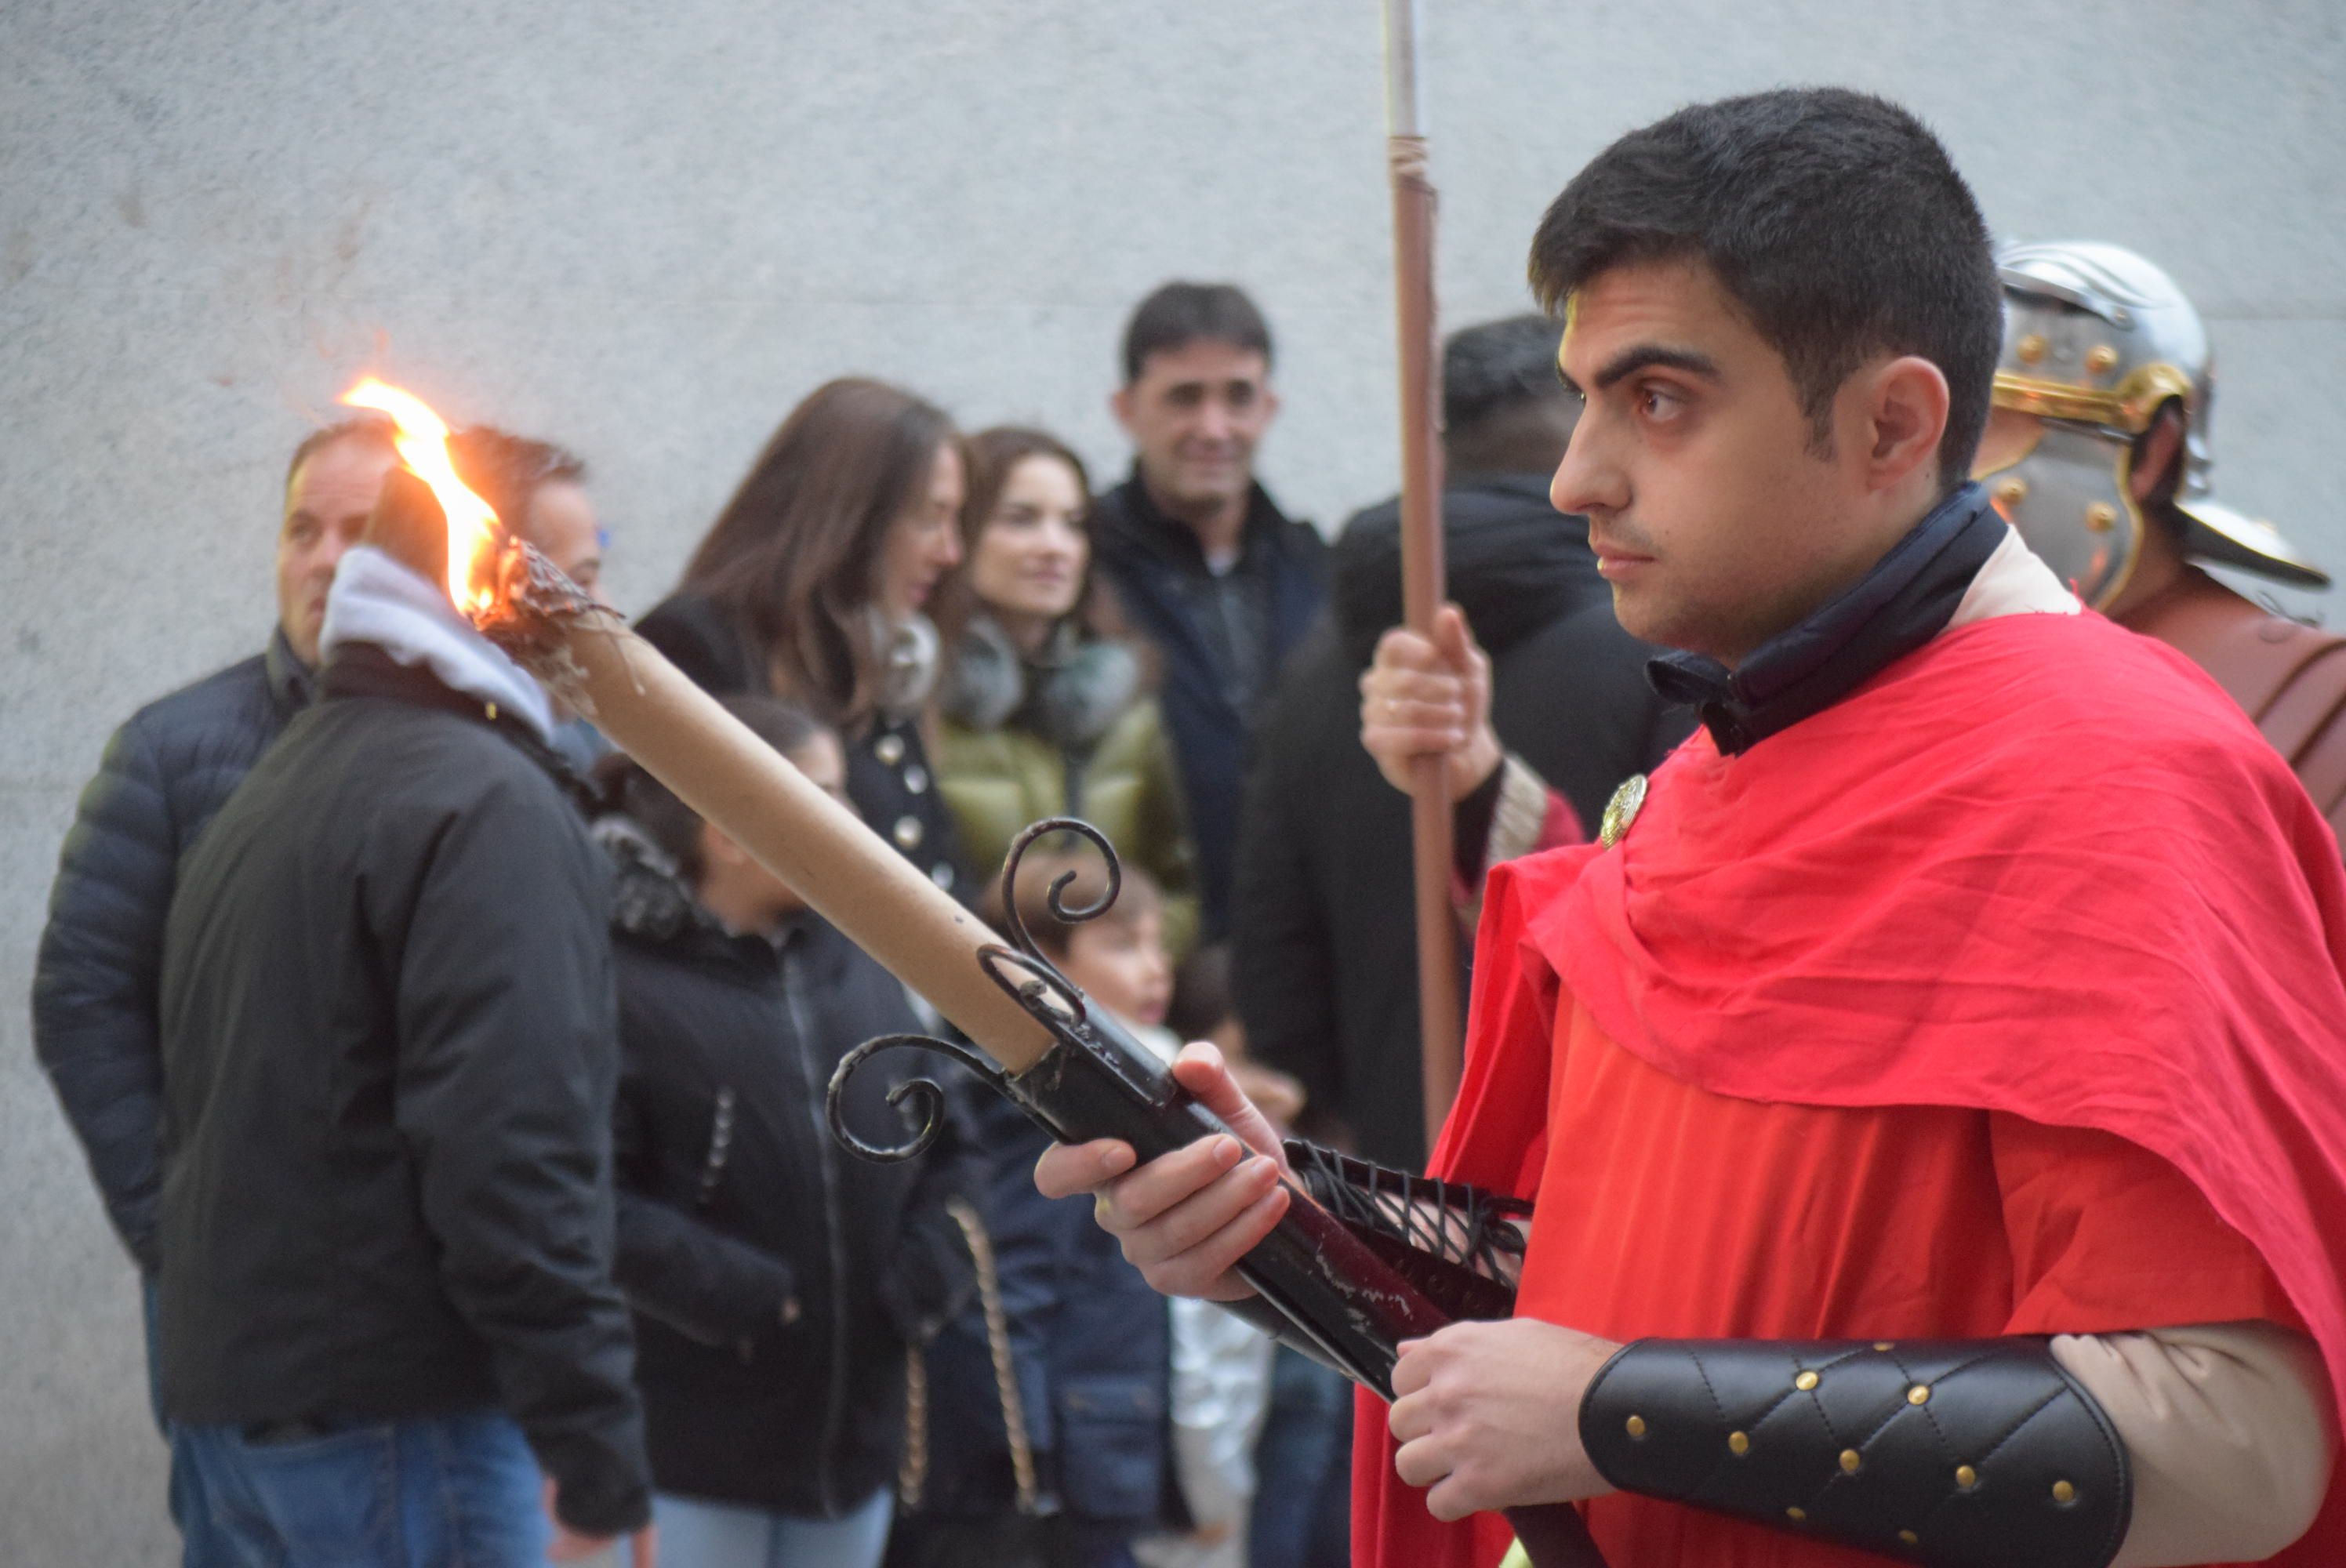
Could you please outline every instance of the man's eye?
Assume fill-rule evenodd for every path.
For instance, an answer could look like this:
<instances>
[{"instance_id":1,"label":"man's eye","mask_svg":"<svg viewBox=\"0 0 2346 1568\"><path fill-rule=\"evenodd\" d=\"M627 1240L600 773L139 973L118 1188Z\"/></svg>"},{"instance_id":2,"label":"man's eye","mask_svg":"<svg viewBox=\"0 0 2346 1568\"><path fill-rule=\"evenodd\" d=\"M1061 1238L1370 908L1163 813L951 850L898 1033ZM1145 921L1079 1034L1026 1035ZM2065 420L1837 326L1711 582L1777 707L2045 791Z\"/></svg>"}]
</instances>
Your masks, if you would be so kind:
<instances>
[{"instance_id":1,"label":"man's eye","mask_svg":"<svg viewBox=\"0 0 2346 1568\"><path fill-rule=\"evenodd\" d=\"M1255 398L1255 389L1251 384L1240 383L1230 388L1227 398L1232 407L1242 408L1250 406Z\"/></svg>"},{"instance_id":2,"label":"man's eye","mask_svg":"<svg viewBox=\"0 0 2346 1568\"><path fill-rule=\"evenodd\" d=\"M1649 419L1662 420L1674 417L1684 406L1681 399L1666 388L1649 385L1641 389L1637 395L1637 405L1640 412Z\"/></svg>"}]
</instances>

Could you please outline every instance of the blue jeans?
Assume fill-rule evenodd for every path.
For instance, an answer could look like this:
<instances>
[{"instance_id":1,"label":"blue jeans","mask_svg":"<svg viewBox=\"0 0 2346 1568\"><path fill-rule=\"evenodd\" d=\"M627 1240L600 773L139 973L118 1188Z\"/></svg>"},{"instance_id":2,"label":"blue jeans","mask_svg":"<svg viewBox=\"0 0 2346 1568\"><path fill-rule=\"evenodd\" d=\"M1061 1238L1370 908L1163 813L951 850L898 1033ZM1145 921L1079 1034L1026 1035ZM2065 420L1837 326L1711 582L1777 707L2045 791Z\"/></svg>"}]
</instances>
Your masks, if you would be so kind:
<instances>
[{"instance_id":1,"label":"blue jeans","mask_svg":"<svg viewBox=\"0 0 2346 1568\"><path fill-rule=\"evenodd\" d=\"M168 1512L182 1539L181 1568L238 1568L239 1558L234 1540L215 1525L198 1475L192 1465L184 1461L161 1403L161 1373L158 1353L158 1293L153 1276L142 1278L145 1337L150 1405L158 1431L170 1448L168 1484Z\"/></svg>"},{"instance_id":2,"label":"blue jeans","mask_svg":"<svg viewBox=\"0 0 2346 1568\"><path fill-rule=\"evenodd\" d=\"M786 1514L748 1506L655 1493L653 1508L662 1568L878 1568L884 1552L893 1512L893 1493L884 1488L836 1521Z\"/></svg>"},{"instance_id":3,"label":"blue jeans","mask_svg":"<svg viewBox=\"0 0 2346 1568\"><path fill-rule=\"evenodd\" d=\"M1274 1357L1269 1413L1256 1449L1258 1484L1249 1531L1251 1568L1343 1568L1349 1560L1349 1512L1351 1444L1353 1402L1351 1385L1338 1373L1283 1345Z\"/></svg>"},{"instance_id":4,"label":"blue jeans","mask_svg":"<svg viewBox=\"0 0 2346 1568\"><path fill-rule=\"evenodd\" d=\"M500 1412L480 1412L413 1421L334 1424L324 1434L284 1442L255 1441L236 1426L178 1424L173 1434L175 1452L195 1473L209 1510L214 1531L230 1543L235 1568L543 1568L551 1534L540 1503L541 1474L517 1425Z\"/></svg>"}]
</instances>

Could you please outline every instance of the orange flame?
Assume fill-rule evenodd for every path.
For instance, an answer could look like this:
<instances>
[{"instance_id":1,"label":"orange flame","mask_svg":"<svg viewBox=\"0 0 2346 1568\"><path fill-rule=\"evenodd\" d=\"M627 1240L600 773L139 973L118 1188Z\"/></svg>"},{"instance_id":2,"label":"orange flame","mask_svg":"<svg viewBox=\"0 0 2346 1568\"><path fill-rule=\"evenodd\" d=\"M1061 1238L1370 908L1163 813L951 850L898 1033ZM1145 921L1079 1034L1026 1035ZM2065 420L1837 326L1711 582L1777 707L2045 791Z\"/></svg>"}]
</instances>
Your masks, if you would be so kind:
<instances>
[{"instance_id":1,"label":"orange flame","mask_svg":"<svg viewBox=\"0 0 2346 1568\"><path fill-rule=\"evenodd\" d=\"M433 490L446 518L448 535L448 592L455 607L472 616L494 605L494 587L480 581L499 544L499 519L489 504L464 484L454 468L446 448L450 429L430 407L410 393L369 376L359 382L339 399L342 404L376 410L389 415L395 426L394 446L406 466Z\"/></svg>"}]
</instances>

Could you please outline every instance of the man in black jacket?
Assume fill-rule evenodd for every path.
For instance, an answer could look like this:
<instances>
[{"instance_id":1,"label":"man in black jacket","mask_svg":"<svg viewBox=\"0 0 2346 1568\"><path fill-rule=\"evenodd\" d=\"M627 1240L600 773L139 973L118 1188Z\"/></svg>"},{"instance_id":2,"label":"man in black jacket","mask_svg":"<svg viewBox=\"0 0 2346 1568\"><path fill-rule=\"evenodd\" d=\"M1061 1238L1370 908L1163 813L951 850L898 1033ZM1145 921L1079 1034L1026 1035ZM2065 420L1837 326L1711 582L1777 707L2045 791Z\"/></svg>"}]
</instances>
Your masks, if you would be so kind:
<instances>
[{"instance_id":1,"label":"man in black jacket","mask_svg":"<svg viewBox=\"0 0 2346 1568\"><path fill-rule=\"evenodd\" d=\"M291 725L187 858L167 929L160 993L165 1092L158 1323L164 1407L180 1458L197 1470L216 1525L238 1538L240 1561L535 1566L548 1549L539 1471L561 1556L645 1525L648 1487L627 1310L610 1275L613 1233L609 1126L617 1056L606 868L556 781L544 693L456 614L436 580L364 546L342 562L325 624L320 701Z\"/></svg>"},{"instance_id":2,"label":"man in black jacket","mask_svg":"<svg viewBox=\"0 0 2346 1568\"><path fill-rule=\"evenodd\" d=\"M826 1126L827 1091L841 1059L869 1038L920 1028L903 987L735 844L632 763L619 758L601 766L617 779L620 812L597 827L619 866L616 930L623 1064L616 1113L619 1279L637 1315L638 1362L663 1545L681 1563L784 1563L873 1568L887 1537L905 1419L907 1347L925 1344L963 1302L972 1280L968 1247L947 1205L975 1198L982 1177L957 1116L946 1115L926 1151L901 1164L867 1163L840 1145ZM843 797L847 766L836 734L775 697L735 697L725 707L818 784ZM902 1146L916 1130L892 1099L923 1060L902 1051L872 1060L851 1080L842 1115L850 1130L873 1145Z\"/></svg>"},{"instance_id":3,"label":"man in black jacket","mask_svg":"<svg viewBox=\"0 0 2346 1568\"><path fill-rule=\"evenodd\" d=\"M1096 559L1130 629L1154 648L1161 663L1160 700L1180 775L1198 863L1205 938L1227 936L1249 727L1260 705L1324 602L1323 545L1313 528L1286 517L1253 476L1254 451L1277 412L1269 330L1255 305L1235 286L1170 282L1143 300L1127 325L1123 346L1124 382L1111 405L1137 450L1131 477L1096 501Z\"/></svg>"},{"instance_id":4,"label":"man in black jacket","mask_svg":"<svg viewBox=\"0 0 2346 1568\"><path fill-rule=\"evenodd\" d=\"M1401 620L1398 502L1389 502L1356 515L1334 548L1333 614L1295 661L1267 715L1248 791L1235 918L1236 985L1251 1053L1301 1079L1323 1126L1378 1163L1415 1169L1424 1157L1408 799L1385 783L1359 738L1357 684L1383 633ZM1500 738L1562 793L1584 824L1594 824L1617 784L1654 762L1688 728L1667 711L1643 675L1650 650L1621 631L1587 543L1586 521L1555 512L1546 487L1572 431L1575 405L1554 373L1559 324L1525 315L1464 329L1444 348L1445 537L1450 592L1493 661L1494 719ZM1470 865L1521 853L1542 829L1546 789L1520 769L1499 769L1495 756L1479 788L1458 801L1457 820Z\"/></svg>"},{"instance_id":5,"label":"man in black jacket","mask_svg":"<svg viewBox=\"0 0 2346 1568\"><path fill-rule=\"evenodd\" d=\"M179 864L189 847L294 714L309 702L328 589L342 555L362 534L383 476L395 461L387 424L368 418L318 431L299 444L288 467L276 558L278 622L263 651L143 707L113 734L64 844L31 991L34 1045L87 1159L109 1219L146 1279L151 1322L161 1082L156 1003L165 921ZM174 1467L170 1502L194 1568L214 1561L203 1540L205 1513L188 1477Z\"/></svg>"}]
</instances>

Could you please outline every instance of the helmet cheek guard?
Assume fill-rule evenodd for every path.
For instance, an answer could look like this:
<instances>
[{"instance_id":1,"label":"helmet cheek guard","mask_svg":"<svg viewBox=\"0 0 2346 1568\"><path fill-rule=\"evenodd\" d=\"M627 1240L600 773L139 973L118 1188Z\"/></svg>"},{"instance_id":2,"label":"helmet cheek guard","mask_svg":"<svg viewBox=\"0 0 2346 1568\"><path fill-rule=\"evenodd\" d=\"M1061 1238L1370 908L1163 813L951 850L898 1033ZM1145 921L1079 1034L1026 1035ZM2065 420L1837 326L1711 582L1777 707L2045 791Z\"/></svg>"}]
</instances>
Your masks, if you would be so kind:
<instances>
[{"instance_id":1,"label":"helmet cheek guard","mask_svg":"<svg viewBox=\"0 0 2346 1568\"><path fill-rule=\"evenodd\" d=\"M2296 586L2326 587L2329 576L2302 558L2275 530L2214 502L2209 495L2213 355L2198 312L2164 272L2132 252L2103 243L2066 242L2004 248L1997 258L2004 290L2005 331L1991 402L2008 429L2014 415L2035 422L2034 438L1991 443L1974 472L2035 553L2089 604L2105 608L2120 596L2138 563L2147 523L2132 484L2137 441L2171 402L2180 408L2185 423L2181 473L2173 500L2162 508L2187 555L2256 572Z\"/></svg>"}]
</instances>

